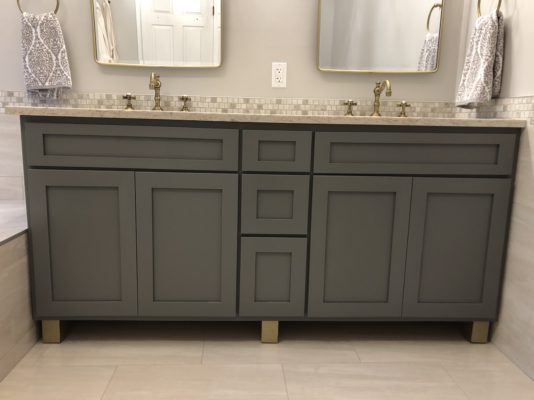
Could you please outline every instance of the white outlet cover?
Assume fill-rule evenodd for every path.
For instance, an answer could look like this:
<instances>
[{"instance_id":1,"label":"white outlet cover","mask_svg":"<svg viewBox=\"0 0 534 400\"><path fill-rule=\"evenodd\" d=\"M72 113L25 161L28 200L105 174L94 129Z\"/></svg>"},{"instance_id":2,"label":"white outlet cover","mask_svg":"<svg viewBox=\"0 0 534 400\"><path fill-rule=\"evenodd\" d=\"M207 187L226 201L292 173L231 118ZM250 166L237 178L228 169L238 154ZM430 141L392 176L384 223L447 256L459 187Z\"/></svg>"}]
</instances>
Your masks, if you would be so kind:
<instances>
[{"instance_id":1,"label":"white outlet cover","mask_svg":"<svg viewBox=\"0 0 534 400\"><path fill-rule=\"evenodd\" d=\"M272 62L272 88L287 88L287 62Z\"/></svg>"}]
</instances>

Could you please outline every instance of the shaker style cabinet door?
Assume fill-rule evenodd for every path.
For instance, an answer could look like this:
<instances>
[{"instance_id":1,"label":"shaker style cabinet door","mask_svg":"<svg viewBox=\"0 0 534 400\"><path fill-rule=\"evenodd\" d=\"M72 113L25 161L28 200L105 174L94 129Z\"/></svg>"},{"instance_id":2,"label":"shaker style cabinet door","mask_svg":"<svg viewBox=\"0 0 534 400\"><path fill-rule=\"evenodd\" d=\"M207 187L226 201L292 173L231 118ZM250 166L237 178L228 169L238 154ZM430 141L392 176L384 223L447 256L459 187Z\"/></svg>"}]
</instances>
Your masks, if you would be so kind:
<instances>
[{"instance_id":1,"label":"shaker style cabinet door","mask_svg":"<svg viewBox=\"0 0 534 400\"><path fill-rule=\"evenodd\" d=\"M415 178L414 182L407 262L405 293L403 316L407 318L462 319L495 319L497 315L504 255L511 188L511 181L506 179Z\"/></svg>"},{"instance_id":2,"label":"shaker style cabinet door","mask_svg":"<svg viewBox=\"0 0 534 400\"><path fill-rule=\"evenodd\" d=\"M397 318L401 317L405 266L406 245L408 232L412 178L396 177L344 177L320 176L314 178L312 216L308 313L310 317L349 318Z\"/></svg>"},{"instance_id":3,"label":"shaker style cabinet door","mask_svg":"<svg viewBox=\"0 0 534 400\"><path fill-rule=\"evenodd\" d=\"M31 228L35 314L38 319L57 319L73 317L125 317L137 315L137 297L134 172L29 170L27 174L29 219Z\"/></svg>"},{"instance_id":4,"label":"shaker style cabinet door","mask_svg":"<svg viewBox=\"0 0 534 400\"><path fill-rule=\"evenodd\" d=\"M238 175L231 174L142 173L136 173L139 298L139 316L144 317L231 317L236 315L236 303L238 200Z\"/></svg>"}]
</instances>

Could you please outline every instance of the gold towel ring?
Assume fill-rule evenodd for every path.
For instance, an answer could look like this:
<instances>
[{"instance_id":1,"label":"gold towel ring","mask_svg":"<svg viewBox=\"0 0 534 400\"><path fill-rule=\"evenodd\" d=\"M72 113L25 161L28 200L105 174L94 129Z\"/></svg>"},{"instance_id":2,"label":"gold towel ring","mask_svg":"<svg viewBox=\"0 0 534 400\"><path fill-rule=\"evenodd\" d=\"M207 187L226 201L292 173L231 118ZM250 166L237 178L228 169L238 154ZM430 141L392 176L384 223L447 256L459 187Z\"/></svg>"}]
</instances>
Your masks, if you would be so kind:
<instances>
[{"instance_id":1,"label":"gold towel ring","mask_svg":"<svg viewBox=\"0 0 534 400\"><path fill-rule=\"evenodd\" d=\"M482 14L481 9L481 0L478 0L477 10L478 14L478 16L479 18ZM502 0L499 0L497 8L497 13L499 13L502 4Z\"/></svg>"},{"instance_id":2,"label":"gold towel ring","mask_svg":"<svg viewBox=\"0 0 534 400\"><path fill-rule=\"evenodd\" d=\"M443 6L442 4L438 3L437 3L433 5L429 12L427 20L427 32L430 32L430 24L432 15L434 10L438 8L442 10Z\"/></svg>"},{"instance_id":3,"label":"gold towel ring","mask_svg":"<svg viewBox=\"0 0 534 400\"><path fill-rule=\"evenodd\" d=\"M54 14L57 14L58 11L60 6L60 1L58 0L56 0L56 7L54 11ZM19 9L21 13L25 13L24 12L21 6L20 1L21 0L17 0L17 4Z\"/></svg>"}]
</instances>

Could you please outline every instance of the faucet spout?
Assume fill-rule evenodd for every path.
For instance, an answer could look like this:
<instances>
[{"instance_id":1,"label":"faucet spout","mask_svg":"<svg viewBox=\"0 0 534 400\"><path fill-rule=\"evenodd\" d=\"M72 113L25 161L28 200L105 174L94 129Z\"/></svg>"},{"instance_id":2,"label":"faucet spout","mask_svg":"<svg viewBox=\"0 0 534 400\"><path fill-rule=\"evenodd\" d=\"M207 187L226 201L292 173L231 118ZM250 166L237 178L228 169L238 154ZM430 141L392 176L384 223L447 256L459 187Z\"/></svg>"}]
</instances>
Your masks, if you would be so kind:
<instances>
[{"instance_id":1,"label":"faucet spout","mask_svg":"<svg viewBox=\"0 0 534 400\"><path fill-rule=\"evenodd\" d=\"M162 84L159 75L155 73L152 73L150 77L149 87L150 89L155 91L154 102L154 106L153 110L162 111L164 110L161 107L161 88Z\"/></svg>"},{"instance_id":2,"label":"faucet spout","mask_svg":"<svg viewBox=\"0 0 534 400\"><path fill-rule=\"evenodd\" d=\"M391 82L388 80L381 81L377 82L374 91L375 100L374 105L374 110L373 114L370 115L373 117L379 117L381 116L380 109L381 104L380 101L380 97L384 90L386 91L386 96L390 97L392 94L392 89Z\"/></svg>"}]
</instances>

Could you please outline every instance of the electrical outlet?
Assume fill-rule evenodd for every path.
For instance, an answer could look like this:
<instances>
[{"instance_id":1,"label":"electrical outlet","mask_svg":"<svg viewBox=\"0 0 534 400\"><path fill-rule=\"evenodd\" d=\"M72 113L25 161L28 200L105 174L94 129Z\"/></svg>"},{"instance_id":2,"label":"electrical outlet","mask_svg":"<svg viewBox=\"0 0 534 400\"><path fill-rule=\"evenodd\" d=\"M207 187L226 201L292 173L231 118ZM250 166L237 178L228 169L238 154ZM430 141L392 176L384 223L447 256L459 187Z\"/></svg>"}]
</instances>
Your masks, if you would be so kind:
<instances>
[{"instance_id":1,"label":"electrical outlet","mask_svg":"<svg viewBox=\"0 0 534 400\"><path fill-rule=\"evenodd\" d=\"M283 62L272 62L272 88L287 88L287 63Z\"/></svg>"}]
</instances>

